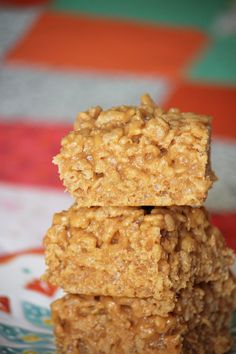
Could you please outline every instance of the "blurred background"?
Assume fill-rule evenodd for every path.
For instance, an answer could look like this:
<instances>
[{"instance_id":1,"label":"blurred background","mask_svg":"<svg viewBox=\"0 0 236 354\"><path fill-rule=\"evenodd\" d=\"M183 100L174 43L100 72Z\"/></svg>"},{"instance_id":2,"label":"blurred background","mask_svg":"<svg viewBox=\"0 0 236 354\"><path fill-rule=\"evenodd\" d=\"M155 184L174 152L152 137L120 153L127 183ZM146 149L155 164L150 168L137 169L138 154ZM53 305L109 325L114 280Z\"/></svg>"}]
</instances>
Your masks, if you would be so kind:
<instances>
[{"instance_id":1,"label":"blurred background","mask_svg":"<svg viewBox=\"0 0 236 354\"><path fill-rule=\"evenodd\" d=\"M51 164L52 157L59 151L60 140L71 128L76 114L92 105L108 106L123 104L138 104L140 95L148 91L158 103L166 108L174 106L186 111L208 114L214 116L212 151L213 166L219 179L210 193L207 203L213 214L213 220L225 234L228 244L236 250L236 237L234 229L236 221L236 1L218 0L129 0L110 1L62 0L49 1L31 0L0 1L0 216L1 220L0 253L20 251L41 246L42 237L51 222L52 213L68 207L72 201L65 192L59 180L56 167Z\"/></svg>"}]
</instances>

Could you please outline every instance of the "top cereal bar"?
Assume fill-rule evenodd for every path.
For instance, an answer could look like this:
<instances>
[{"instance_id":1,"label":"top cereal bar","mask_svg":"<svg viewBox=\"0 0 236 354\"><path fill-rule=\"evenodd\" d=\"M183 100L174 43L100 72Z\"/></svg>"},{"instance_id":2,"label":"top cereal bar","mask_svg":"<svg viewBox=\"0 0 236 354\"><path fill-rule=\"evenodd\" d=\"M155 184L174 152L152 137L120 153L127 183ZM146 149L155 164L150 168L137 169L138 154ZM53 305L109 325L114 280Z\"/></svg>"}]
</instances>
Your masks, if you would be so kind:
<instances>
[{"instance_id":1,"label":"top cereal bar","mask_svg":"<svg viewBox=\"0 0 236 354\"><path fill-rule=\"evenodd\" d=\"M215 178L210 166L210 117L191 113L183 113L174 108L165 111L156 105L148 95L143 95L140 106L120 106L105 110L98 106L85 112L81 112L76 119L73 130L63 139L60 153L54 158L54 162L58 165L60 176L65 186L71 195L76 198L80 206L143 206L147 205L156 206L186 205L193 206L198 206L202 205Z\"/></svg>"}]
</instances>

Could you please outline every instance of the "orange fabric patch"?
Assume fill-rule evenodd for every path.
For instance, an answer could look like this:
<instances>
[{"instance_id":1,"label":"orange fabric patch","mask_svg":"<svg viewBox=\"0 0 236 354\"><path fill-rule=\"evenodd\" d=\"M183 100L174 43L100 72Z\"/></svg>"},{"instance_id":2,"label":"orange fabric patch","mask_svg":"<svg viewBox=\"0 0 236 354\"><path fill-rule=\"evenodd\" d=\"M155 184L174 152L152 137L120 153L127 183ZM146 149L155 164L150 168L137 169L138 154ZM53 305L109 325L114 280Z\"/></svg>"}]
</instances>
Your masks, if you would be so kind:
<instances>
[{"instance_id":1,"label":"orange fabric patch","mask_svg":"<svg viewBox=\"0 0 236 354\"><path fill-rule=\"evenodd\" d=\"M25 285L25 288L31 290L38 292L50 297L54 295L58 288L49 283L40 279L33 279L33 280Z\"/></svg>"},{"instance_id":2,"label":"orange fabric patch","mask_svg":"<svg viewBox=\"0 0 236 354\"><path fill-rule=\"evenodd\" d=\"M5 254L5 253L0 255L0 264L9 262L13 259L17 257L22 255L33 254L38 254L42 255L44 254L44 250L41 248L37 248L35 249L29 249L13 252L15 253L9 253Z\"/></svg>"},{"instance_id":3,"label":"orange fabric patch","mask_svg":"<svg viewBox=\"0 0 236 354\"><path fill-rule=\"evenodd\" d=\"M35 64L72 69L81 69L138 73L158 74L179 77L183 70L201 49L207 40L206 34L194 29L176 28L131 22L112 20L86 16L80 16L50 12L45 12L34 25L31 30L24 38L8 55L7 60L13 62L17 61Z\"/></svg>"},{"instance_id":4,"label":"orange fabric patch","mask_svg":"<svg viewBox=\"0 0 236 354\"><path fill-rule=\"evenodd\" d=\"M165 104L165 107L177 107L184 111L190 111L203 114L208 114L213 116L213 135L215 136L227 138L236 138L236 88L231 87L215 86L192 83L181 83L176 89Z\"/></svg>"}]
</instances>

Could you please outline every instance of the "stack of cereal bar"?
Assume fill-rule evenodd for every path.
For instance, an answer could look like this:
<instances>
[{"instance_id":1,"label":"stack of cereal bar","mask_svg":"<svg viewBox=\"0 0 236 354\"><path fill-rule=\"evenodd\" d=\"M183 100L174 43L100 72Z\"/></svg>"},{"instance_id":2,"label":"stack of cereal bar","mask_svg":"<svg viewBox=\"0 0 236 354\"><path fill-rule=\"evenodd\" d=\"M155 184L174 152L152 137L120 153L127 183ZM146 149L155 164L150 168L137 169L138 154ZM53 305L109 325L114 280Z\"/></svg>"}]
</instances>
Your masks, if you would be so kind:
<instances>
[{"instance_id":1,"label":"stack of cereal bar","mask_svg":"<svg viewBox=\"0 0 236 354\"><path fill-rule=\"evenodd\" d=\"M230 323L234 302L235 282L230 270L233 260L233 252L227 247L220 231L211 224L208 213L202 205L215 178L210 165L210 117L188 113L182 113L176 108L166 112L156 105L148 95L144 95L138 107L122 106L104 110L98 106L78 115L73 130L62 141L62 149L55 159L62 180L67 189L75 199L75 203L67 210L54 215L53 222L44 240L46 255L47 270L44 278L63 289L68 294L51 304L58 354L173 354L177 353L218 354L227 352L231 346Z\"/></svg>"}]
</instances>

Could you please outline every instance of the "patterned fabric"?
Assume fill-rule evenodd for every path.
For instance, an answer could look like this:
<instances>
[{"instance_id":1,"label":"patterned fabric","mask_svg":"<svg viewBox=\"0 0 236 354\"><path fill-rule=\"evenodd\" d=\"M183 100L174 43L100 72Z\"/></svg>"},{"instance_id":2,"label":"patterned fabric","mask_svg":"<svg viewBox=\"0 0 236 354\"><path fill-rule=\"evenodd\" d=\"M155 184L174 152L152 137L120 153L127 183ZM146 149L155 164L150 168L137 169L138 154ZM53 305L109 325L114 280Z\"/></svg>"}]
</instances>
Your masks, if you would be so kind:
<instances>
[{"instance_id":1,"label":"patterned fabric","mask_svg":"<svg viewBox=\"0 0 236 354\"><path fill-rule=\"evenodd\" d=\"M4 298L0 296L0 353L23 353L21 354L55 353L52 332L52 325L49 306L54 299L61 296L60 291L55 288L52 290L51 285L43 282L40 278L44 268L44 261L42 251L41 254L34 254L32 251L27 254L16 255L11 258L0 257L0 273L1 293L5 294ZM8 304L6 312L6 302ZM10 279L7 275L11 274Z\"/></svg>"},{"instance_id":2,"label":"patterned fabric","mask_svg":"<svg viewBox=\"0 0 236 354\"><path fill-rule=\"evenodd\" d=\"M50 224L52 213L67 208L72 199L65 193L59 180L56 167L52 165L52 157L58 152L61 138L72 128L72 123L78 111L99 104L105 107L122 104L137 104L142 93L149 92L158 103L165 107L176 106L184 110L213 115L212 163L219 180L209 194L207 205L211 210L214 223L222 230L229 245L236 251L235 225L236 211L236 68L236 1L155 0L119 1L101 0L97 2L82 0L3 0L0 6L0 219L1 223L0 254L5 263L0 269L0 344L4 339L4 345L0 347L0 353L53 353L54 348L51 339L49 304L56 295L56 290L40 282L39 275L43 270L41 251L43 235ZM8 279L7 274L17 275L15 286L24 289L19 301L9 295L18 291ZM27 251L27 256L21 256L24 249L39 249L34 256ZM12 255L13 251L19 255L15 259ZM233 330L236 334L236 316Z\"/></svg>"}]
</instances>

